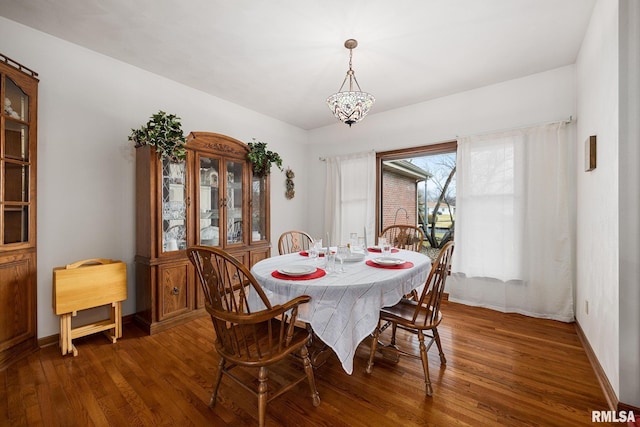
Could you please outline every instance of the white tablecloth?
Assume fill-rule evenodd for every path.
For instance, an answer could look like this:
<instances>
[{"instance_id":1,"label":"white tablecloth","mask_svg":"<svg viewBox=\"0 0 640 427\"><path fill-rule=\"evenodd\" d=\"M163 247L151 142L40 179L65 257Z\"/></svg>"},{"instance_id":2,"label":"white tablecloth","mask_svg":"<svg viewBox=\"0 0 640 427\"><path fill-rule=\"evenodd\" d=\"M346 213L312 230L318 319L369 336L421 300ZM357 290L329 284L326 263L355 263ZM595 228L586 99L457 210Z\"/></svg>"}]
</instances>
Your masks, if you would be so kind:
<instances>
[{"instance_id":1,"label":"white tablecloth","mask_svg":"<svg viewBox=\"0 0 640 427\"><path fill-rule=\"evenodd\" d=\"M256 263L251 271L263 288L272 305L281 304L300 295L311 295L311 302L300 306L298 318L311 324L314 333L336 353L345 371L350 375L353 370L353 360L356 349L360 342L372 332L377 325L380 307L393 305L399 301L403 295L424 284L432 263L429 258L419 253L402 250L392 255L412 262L414 266L408 269L386 269L369 266L363 261L355 263L344 263L346 273L333 273L317 279L307 280L285 280L274 278L271 273L280 268L294 264L313 265L313 260L295 253L269 258ZM375 253L368 253L367 260L380 255ZM339 261L335 266L339 269Z\"/></svg>"}]
</instances>

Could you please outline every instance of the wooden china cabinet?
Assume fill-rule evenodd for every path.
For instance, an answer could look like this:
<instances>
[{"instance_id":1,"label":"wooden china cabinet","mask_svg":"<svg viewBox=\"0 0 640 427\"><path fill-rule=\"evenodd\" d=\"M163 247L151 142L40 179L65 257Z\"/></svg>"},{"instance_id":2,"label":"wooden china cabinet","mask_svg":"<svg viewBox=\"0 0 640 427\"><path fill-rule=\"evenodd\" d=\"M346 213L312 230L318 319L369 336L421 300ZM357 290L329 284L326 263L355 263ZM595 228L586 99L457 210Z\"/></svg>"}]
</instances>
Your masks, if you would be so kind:
<instances>
[{"instance_id":1,"label":"wooden china cabinet","mask_svg":"<svg viewBox=\"0 0 640 427\"><path fill-rule=\"evenodd\" d=\"M187 257L186 248L197 244L221 247L249 267L270 255L269 190L269 177L258 178L253 176L250 163L246 157L249 150L247 144L225 135L205 132L192 132L187 139L187 159L178 163L160 158L151 146L143 146L136 149L136 192L137 202L136 225L136 290L137 312L135 319L151 335L204 314L204 300L195 272Z\"/></svg>"},{"instance_id":2,"label":"wooden china cabinet","mask_svg":"<svg viewBox=\"0 0 640 427\"><path fill-rule=\"evenodd\" d=\"M37 96L38 84L37 73L0 54L0 98L4 101L0 117L0 370L38 348L37 338L36 255L36 180Z\"/></svg>"}]
</instances>

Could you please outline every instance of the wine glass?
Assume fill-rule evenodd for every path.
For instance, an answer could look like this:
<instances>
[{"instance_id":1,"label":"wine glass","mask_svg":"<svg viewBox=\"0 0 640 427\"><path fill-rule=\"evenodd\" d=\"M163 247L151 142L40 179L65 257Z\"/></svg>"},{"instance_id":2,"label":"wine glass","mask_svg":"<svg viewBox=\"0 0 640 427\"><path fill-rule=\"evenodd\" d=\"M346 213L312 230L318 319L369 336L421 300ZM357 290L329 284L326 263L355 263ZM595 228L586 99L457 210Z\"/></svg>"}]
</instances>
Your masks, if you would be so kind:
<instances>
[{"instance_id":1,"label":"wine glass","mask_svg":"<svg viewBox=\"0 0 640 427\"><path fill-rule=\"evenodd\" d=\"M354 251L356 248L358 244L358 237L357 233L350 233L349 241L349 245L352 251Z\"/></svg>"},{"instance_id":2,"label":"wine glass","mask_svg":"<svg viewBox=\"0 0 640 427\"><path fill-rule=\"evenodd\" d=\"M337 258L340 262L340 273L344 273L345 272L344 267L344 259L348 256L349 252L347 246L345 245L339 245L337 248L336 256Z\"/></svg>"},{"instance_id":3,"label":"wine glass","mask_svg":"<svg viewBox=\"0 0 640 427\"><path fill-rule=\"evenodd\" d=\"M313 261L313 266L316 267L317 267L317 259L319 255L316 247L315 244L312 244L309 248L308 254L309 256Z\"/></svg>"},{"instance_id":4,"label":"wine glass","mask_svg":"<svg viewBox=\"0 0 640 427\"><path fill-rule=\"evenodd\" d=\"M384 246L386 245L387 241L385 237L378 237L378 246L377 246L379 249L381 253L382 251Z\"/></svg>"},{"instance_id":5,"label":"wine glass","mask_svg":"<svg viewBox=\"0 0 640 427\"><path fill-rule=\"evenodd\" d=\"M381 246L381 251L383 255L383 257L389 257L391 253L391 244L385 239Z\"/></svg>"},{"instance_id":6,"label":"wine glass","mask_svg":"<svg viewBox=\"0 0 640 427\"><path fill-rule=\"evenodd\" d=\"M331 274L336 271L335 270L335 262L336 254L334 253L329 249L328 248L325 254L325 264L327 273Z\"/></svg>"},{"instance_id":7,"label":"wine glass","mask_svg":"<svg viewBox=\"0 0 640 427\"><path fill-rule=\"evenodd\" d=\"M311 244L309 248L309 256L313 259L313 263L316 268L317 266L317 259L320 255L320 253L322 249L322 239L320 238L318 239L313 239Z\"/></svg>"}]
</instances>

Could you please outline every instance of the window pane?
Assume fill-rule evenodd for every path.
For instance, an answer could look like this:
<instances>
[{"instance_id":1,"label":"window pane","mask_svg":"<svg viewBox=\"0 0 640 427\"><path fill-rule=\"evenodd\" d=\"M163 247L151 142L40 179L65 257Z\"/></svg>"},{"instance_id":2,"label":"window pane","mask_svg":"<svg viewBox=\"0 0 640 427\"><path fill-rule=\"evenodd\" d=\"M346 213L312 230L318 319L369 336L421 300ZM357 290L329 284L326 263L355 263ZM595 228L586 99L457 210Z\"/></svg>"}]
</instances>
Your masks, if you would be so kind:
<instances>
[{"instance_id":1,"label":"window pane","mask_svg":"<svg viewBox=\"0 0 640 427\"><path fill-rule=\"evenodd\" d=\"M423 252L433 258L437 255L442 245L454 237L456 210L456 145L447 142L446 146L428 147L422 150L410 150L408 157L401 157L401 154L393 153L392 157L387 159L382 154L380 222L381 229L394 224L406 224L419 227L424 232Z\"/></svg>"},{"instance_id":2,"label":"window pane","mask_svg":"<svg viewBox=\"0 0 640 427\"><path fill-rule=\"evenodd\" d=\"M168 252L186 249L186 212L185 193L186 189L185 184L185 162L173 162L167 159L163 159L162 202L162 217L163 239L163 251Z\"/></svg>"},{"instance_id":3,"label":"window pane","mask_svg":"<svg viewBox=\"0 0 640 427\"><path fill-rule=\"evenodd\" d=\"M198 179L199 192L200 226L200 244L208 246L220 246L220 234L219 225L220 221L219 202L220 199L219 192L220 181L219 176L220 170L219 159L200 156L199 161L199 165L200 171Z\"/></svg>"},{"instance_id":4,"label":"window pane","mask_svg":"<svg viewBox=\"0 0 640 427\"><path fill-rule=\"evenodd\" d=\"M7 202L28 202L28 173L29 167L26 165L8 162L4 162L5 170L5 175L3 180L4 186L4 194L5 192L4 201Z\"/></svg>"},{"instance_id":5,"label":"window pane","mask_svg":"<svg viewBox=\"0 0 640 427\"><path fill-rule=\"evenodd\" d=\"M242 187L243 169L243 163L227 161L227 199L226 203L227 211L227 243L242 243L243 239L242 228L243 230L243 218L242 203L243 191Z\"/></svg>"},{"instance_id":6,"label":"window pane","mask_svg":"<svg viewBox=\"0 0 640 427\"><path fill-rule=\"evenodd\" d=\"M253 177L252 184L252 228L251 241L258 241L266 239L266 193L265 189L266 185L266 177Z\"/></svg>"},{"instance_id":7,"label":"window pane","mask_svg":"<svg viewBox=\"0 0 640 427\"><path fill-rule=\"evenodd\" d=\"M9 120L5 120L5 150L4 157L17 160L28 161L29 151L28 142L28 126Z\"/></svg>"},{"instance_id":8,"label":"window pane","mask_svg":"<svg viewBox=\"0 0 640 427\"><path fill-rule=\"evenodd\" d=\"M4 235L3 244L26 242L28 241L28 227L29 223L28 208L27 206L6 206L3 210L4 220Z\"/></svg>"},{"instance_id":9,"label":"window pane","mask_svg":"<svg viewBox=\"0 0 640 427\"><path fill-rule=\"evenodd\" d=\"M4 114L11 118L24 121L28 121L29 98L11 79L7 77L6 82L4 106Z\"/></svg>"}]
</instances>

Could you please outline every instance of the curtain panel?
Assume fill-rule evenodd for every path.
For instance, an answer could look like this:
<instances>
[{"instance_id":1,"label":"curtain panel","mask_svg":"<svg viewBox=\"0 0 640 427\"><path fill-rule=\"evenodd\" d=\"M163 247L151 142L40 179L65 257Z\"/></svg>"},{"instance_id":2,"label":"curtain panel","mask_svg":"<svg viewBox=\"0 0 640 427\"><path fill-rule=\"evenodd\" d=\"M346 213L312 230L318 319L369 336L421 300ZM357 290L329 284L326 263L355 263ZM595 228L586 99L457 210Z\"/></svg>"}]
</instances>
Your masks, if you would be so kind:
<instances>
[{"instance_id":1,"label":"curtain panel","mask_svg":"<svg viewBox=\"0 0 640 427\"><path fill-rule=\"evenodd\" d=\"M373 242L375 227L376 173L376 156L374 151L365 153L355 154L339 157L330 157L326 159L326 173L324 225L330 237L331 244L347 243L352 232L362 236L365 229L367 233L366 237L368 242Z\"/></svg>"},{"instance_id":2,"label":"curtain panel","mask_svg":"<svg viewBox=\"0 0 640 427\"><path fill-rule=\"evenodd\" d=\"M450 300L499 310L569 322L574 320L574 245L572 213L574 192L570 190L573 165L570 154L571 126L566 121L487 135L464 137L458 140L457 162L458 167L456 209L456 252L453 258L452 276L449 285Z\"/></svg>"}]
</instances>

